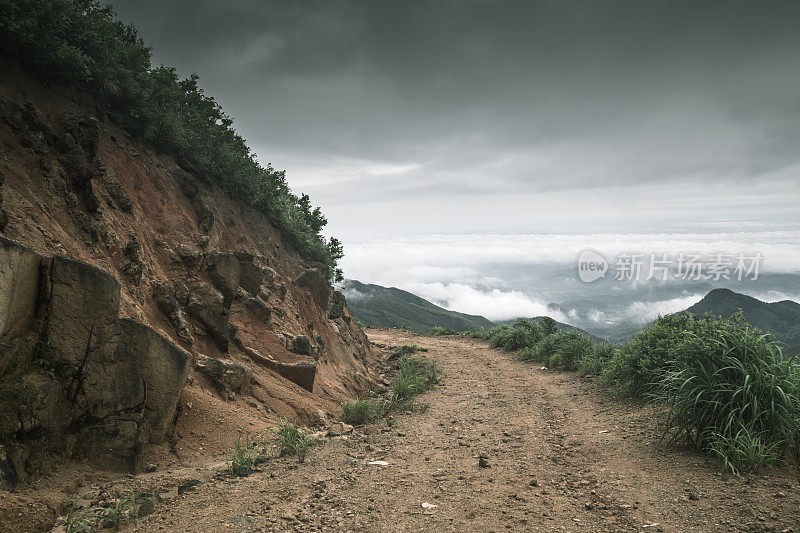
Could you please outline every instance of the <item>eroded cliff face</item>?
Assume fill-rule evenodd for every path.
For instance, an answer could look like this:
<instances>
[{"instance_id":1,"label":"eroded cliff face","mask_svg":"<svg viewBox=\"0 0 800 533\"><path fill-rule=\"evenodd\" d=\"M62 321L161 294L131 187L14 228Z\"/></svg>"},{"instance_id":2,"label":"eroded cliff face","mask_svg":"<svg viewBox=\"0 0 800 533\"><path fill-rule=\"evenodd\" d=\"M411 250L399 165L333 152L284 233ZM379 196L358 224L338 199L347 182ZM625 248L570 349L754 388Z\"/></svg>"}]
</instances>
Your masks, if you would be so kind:
<instances>
[{"instance_id":1,"label":"eroded cliff face","mask_svg":"<svg viewBox=\"0 0 800 533\"><path fill-rule=\"evenodd\" d=\"M85 96L47 88L8 65L0 87L0 236L0 334L0 402L13 407L0 420L6 443L0 443L0 464L18 478L46 467L54 458L89 457L109 466L135 470L145 461L188 460L204 453L218 453L240 429L257 431L282 416L309 426L336 412L339 402L373 385L373 355L368 341L347 310L344 297L329 286L324 265L306 264L263 215L184 169L169 157L155 153L131 139Z\"/></svg>"}]
</instances>

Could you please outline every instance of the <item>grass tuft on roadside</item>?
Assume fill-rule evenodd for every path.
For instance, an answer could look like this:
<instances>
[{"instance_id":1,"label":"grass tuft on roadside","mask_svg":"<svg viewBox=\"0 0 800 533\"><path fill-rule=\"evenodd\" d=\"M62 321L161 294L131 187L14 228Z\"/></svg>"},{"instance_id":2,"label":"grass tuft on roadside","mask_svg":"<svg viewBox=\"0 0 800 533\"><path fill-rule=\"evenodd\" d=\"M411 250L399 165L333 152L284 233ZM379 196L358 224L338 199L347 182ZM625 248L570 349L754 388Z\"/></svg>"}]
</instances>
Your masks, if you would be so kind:
<instances>
[{"instance_id":1,"label":"grass tuft on roadside","mask_svg":"<svg viewBox=\"0 0 800 533\"><path fill-rule=\"evenodd\" d=\"M273 448L278 456L292 455L297 457L299 464L304 462L308 451L311 446L316 443L315 439L311 439L303 434L296 425L281 417L277 427L270 429L275 438Z\"/></svg>"},{"instance_id":2,"label":"grass tuft on roadside","mask_svg":"<svg viewBox=\"0 0 800 533\"><path fill-rule=\"evenodd\" d=\"M240 432L230 453L228 472L231 476L238 477L246 476L251 473L257 461L261 455L257 450L254 441L249 433Z\"/></svg>"},{"instance_id":3,"label":"grass tuft on roadside","mask_svg":"<svg viewBox=\"0 0 800 533\"><path fill-rule=\"evenodd\" d=\"M118 529L125 524L135 520L138 516L138 510L135 493L130 490L119 490L103 504L82 510L78 509L78 501L74 502L66 516L65 529L67 533L87 533L109 528Z\"/></svg>"},{"instance_id":4,"label":"grass tuft on roadside","mask_svg":"<svg viewBox=\"0 0 800 533\"><path fill-rule=\"evenodd\" d=\"M397 364L398 372L391 384L391 394L388 400L365 398L341 403L343 422L352 425L362 425L379 419L386 416L394 410L414 408L424 411L428 408L427 404L413 404L412 398L428 390L440 381L440 372L435 362L429 361L422 357L416 357L408 354L417 351L428 351L424 348L404 346L392 353L406 353L399 357Z\"/></svg>"},{"instance_id":5,"label":"grass tuft on roadside","mask_svg":"<svg viewBox=\"0 0 800 533\"><path fill-rule=\"evenodd\" d=\"M399 362L399 371L392 384L392 395L390 401L392 405L402 405L414 396L424 392L440 381L439 371L435 363L419 357L407 356L403 356Z\"/></svg>"},{"instance_id":6,"label":"grass tuft on roadside","mask_svg":"<svg viewBox=\"0 0 800 533\"><path fill-rule=\"evenodd\" d=\"M343 422L354 426L361 425L372 422L380 418L385 411L385 407L373 399L369 398L343 402L341 405L343 413L342 418Z\"/></svg>"}]
</instances>

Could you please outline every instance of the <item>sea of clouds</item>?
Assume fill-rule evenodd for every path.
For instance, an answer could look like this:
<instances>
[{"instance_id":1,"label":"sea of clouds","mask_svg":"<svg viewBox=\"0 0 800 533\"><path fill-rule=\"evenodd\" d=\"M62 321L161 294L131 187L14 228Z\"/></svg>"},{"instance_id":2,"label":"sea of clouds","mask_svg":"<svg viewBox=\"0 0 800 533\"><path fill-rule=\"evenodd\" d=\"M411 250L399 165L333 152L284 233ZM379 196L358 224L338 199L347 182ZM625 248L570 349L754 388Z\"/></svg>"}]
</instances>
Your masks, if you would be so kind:
<instances>
[{"instance_id":1,"label":"sea of clouds","mask_svg":"<svg viewBox=\"0 0 800 533\"><path fill-rule=\"evenodd\" d=\"M659 315L684 309L700 300L704 294L685 294L680 297L653 301L644 298L610 313L599 309L585 317L577 317L574 309L549 309L550 298L546 297L548 281L542 280L523 286L511 286L501 273L510 266L528 268L533 272L546 266L561 265L566 269L576 264L577 256L585 249L596 250L610 260L622 253L663 254L699 253L760 254L764 257L759 268L762 273L783 274L800 274L800 231L782 230L768 231L636 234L472 234L426 235L345 242L346 255L341 263L346 277L364 282L403 289L451 310L484 316L494 321L523 316L547 315L570 324L580 318L605 323L628 319L651 320ZM750 294L765 301L788 299L800 300L800 296L778 290ZM575 282L571 299L580 298L587 287Z\"/></svg>"}]
</instances>

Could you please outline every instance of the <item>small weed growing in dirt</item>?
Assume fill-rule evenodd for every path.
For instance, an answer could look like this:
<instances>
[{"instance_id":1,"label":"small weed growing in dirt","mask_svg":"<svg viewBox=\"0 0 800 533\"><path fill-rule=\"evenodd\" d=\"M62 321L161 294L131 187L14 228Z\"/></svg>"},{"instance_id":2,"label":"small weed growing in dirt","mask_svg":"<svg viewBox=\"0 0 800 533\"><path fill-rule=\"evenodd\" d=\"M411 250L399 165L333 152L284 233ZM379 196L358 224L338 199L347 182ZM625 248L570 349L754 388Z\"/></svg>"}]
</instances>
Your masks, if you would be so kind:
<instances>
[{"instance_id":1,"label":"small weed growing in dirt","mask_svg":"<svg viewBox=\"0 0 800 533\"><path fill-rule=\"evenodd\" d=\"M278 427L269 430L276 436L277 441L274 445L275 450L279 456L293 455L297 457L299 463L303 463L309 448L316 441L307 437L293 424L284 418L280 418Z\"/></svg>"},{"instance_id":2,"label":"small weed growing in dirt","mask_svg":"<svg viewBox=\"0 0 800 533\"><path fill-rule=\"evenodd\" d=\"M103 527L108 527L119 528L122 524L136 519L138 514L136 504L136 498L134 492L129 490L122 491L114 498L109 506L98 508L101 518L101 523Z\"/></svg>"},{"instance_id":3,"label":"small weed growing in dirt","mask_svg":"<svg viewBox=\"0 0 800 533\"><path fill-rule=\"evenodd\" d=\"M130 490L119 490L113 498L104 505L94 507L81 511L77 509L77 500L72 506L67 514L65 528L68 533L86 533L107 528L117 529L126 523L135 520L138 516L135 493Z\"/></svg>"},{"instance_id":4,"label":"small weed growing in dirt","mask_svg":"<svg viewBox=\"0 0 800 533\"><path fill-rule=\"evenodd\" d=\"M381 416L383 409L374 399L361 399L359 400L343 402L341 405L343 413L342 420L346 423L352 425L360 425L371 422L377 419Z\"/></svg>"},{"instance_id":5,"label":"small weed growing in dirt","mask_svg":"<svg viewBox=\"0 0 800 533\"><path fill-rule=\"evenodd\" d=\"M230 454L230 463L228 467L228 471L230 475L239 477L248 475L253 469L260 455L257 451L254 443L249 433L240 432L235 442Z\"/></svg>"},{"instance_id":6,"label":"small weed growing in dirt","mask_svg":"<svg viewBox=\"0 0 800 533\"><path fill-rule=\"evenodd\" d=\"M90 514L90 510L79 512L77 506L78 502L76 499L66 516L66 523L65 525L66 533L84 533L92 531L93 518Z\"/></svg>"},{"instance_id":7,"label":"small weed growing in dirt","mask_svg":"<svg viewBox=\"0 0 800 533\"><path fill-rule=\"evenodd\" d=\"M413 402L410 406L411 410L416 412L423 413L427 411L430 407L430 404L426 402Z\"/></svg>"}]
</instances>

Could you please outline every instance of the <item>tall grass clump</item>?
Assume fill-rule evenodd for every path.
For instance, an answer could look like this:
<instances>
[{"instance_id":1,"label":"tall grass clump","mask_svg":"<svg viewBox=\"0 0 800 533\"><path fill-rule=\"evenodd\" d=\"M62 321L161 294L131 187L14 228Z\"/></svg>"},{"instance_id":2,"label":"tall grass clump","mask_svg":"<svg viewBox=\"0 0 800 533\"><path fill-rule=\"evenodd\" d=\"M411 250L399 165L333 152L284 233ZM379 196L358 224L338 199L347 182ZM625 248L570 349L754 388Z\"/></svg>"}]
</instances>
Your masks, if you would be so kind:
<instances>
[{"instance_id":1,"label":"tall grass clump","mask_svg":"<svg viewBox=\"0 0 800 533\"><path fill-rule=\"evenodd\" d=\"M460 333L461 335L471 337L469 338L488 339L489 333L485 329L481 328L476 330L468 330Z\"/></svg>"},{"instance_id":2,"label":"tall grass clump","mask_svg":"<svg viewBox=\"0 0 800 533\"><path fill-rule=\"evenodd\" d=\"M533 345L522 349L518 353L520 360L536 362L549 367L565 370L577 370L581 368L604 364L607 360L609 351L613 351L613 349L602 344L597 344L588 336L578 331L562 331L545 336Z\"/></svg>"},{"instance_id":3,"label":"tall grass clump","mask_svg":"<svg viewBox=\"0 0 800 533\"><path fill-rule=\"evenodd\" d=\"M342 421L351 425L362 425L377 420L381 416L383 409L381 405L373 399L366 398L357 400L344 402L341 404L342 412Z\"/></svg>"},{"instance_id":4,"label":"tall grass clump","mask_svg":"<svg viewBox=\"0 0 800 533\"><path fill-rule=\"evenodd\" d=\"M732 471L745 467L756 468L770 464L790 454L797 457L800 426L800 369L795 358L784 354L779 346L767 335L740 320L715 319L713 334L690 333L678 347L672 368L663 375L652 395L653 399L667 406L668 411L663 420L663 439L669 443L681 443L716 456Z\"/></svg>"},{"instance_id":5,"label":"tall grass clump","mask_svg":"<svg viewBox=\"0 0 800 533\"><path fill-rule=\"evenodd\" d=\"M89 533L103 529L112 528L117 531L121 526L138 518L138 510L135 493L131 489L118 490L106 505L79 510L77 499L72 505L65 518L64 530L68 533Z\"/></svg>"},{"instance_id":6,"label":"tall grass clump","mask_svg":"<svg viewBox=\"0 0 800 533\"><path fill-rule=\"evenodd\" d=\"M543 338L546 334L544 326L538 322L524 318L520 318L510 325L502 325L491 330L488 335L489 342L492 347L501 347L507 350L511 350L516 351L534 345Z\"/></svg>"},{"instance_id":7,"label":"tall grass clump","mask_svg":"<svg viewBox=\"0 0 800 533\"><path fill-rule=\"evenodd\" d=\"M415 395L422 393L440 381L439 371L435 363L421 358L409 356L403 356L399 362L399 371L392 384L392 394L391 403L394 405L399 405L405 402Z\"/></svg>"},{"instance_id":8,"label":"tall grass clump","mask_svg":"<svg viewBox=\"0 0 800 533\"><path fill-rule=\"evenodd\" d=\"M616 353L615 347L609 343L600 343L595 345L593 350L582 357L578 366L578 370L584 375L600 375L611 360L612 360Z\"/></svg>"}]
</instances>

